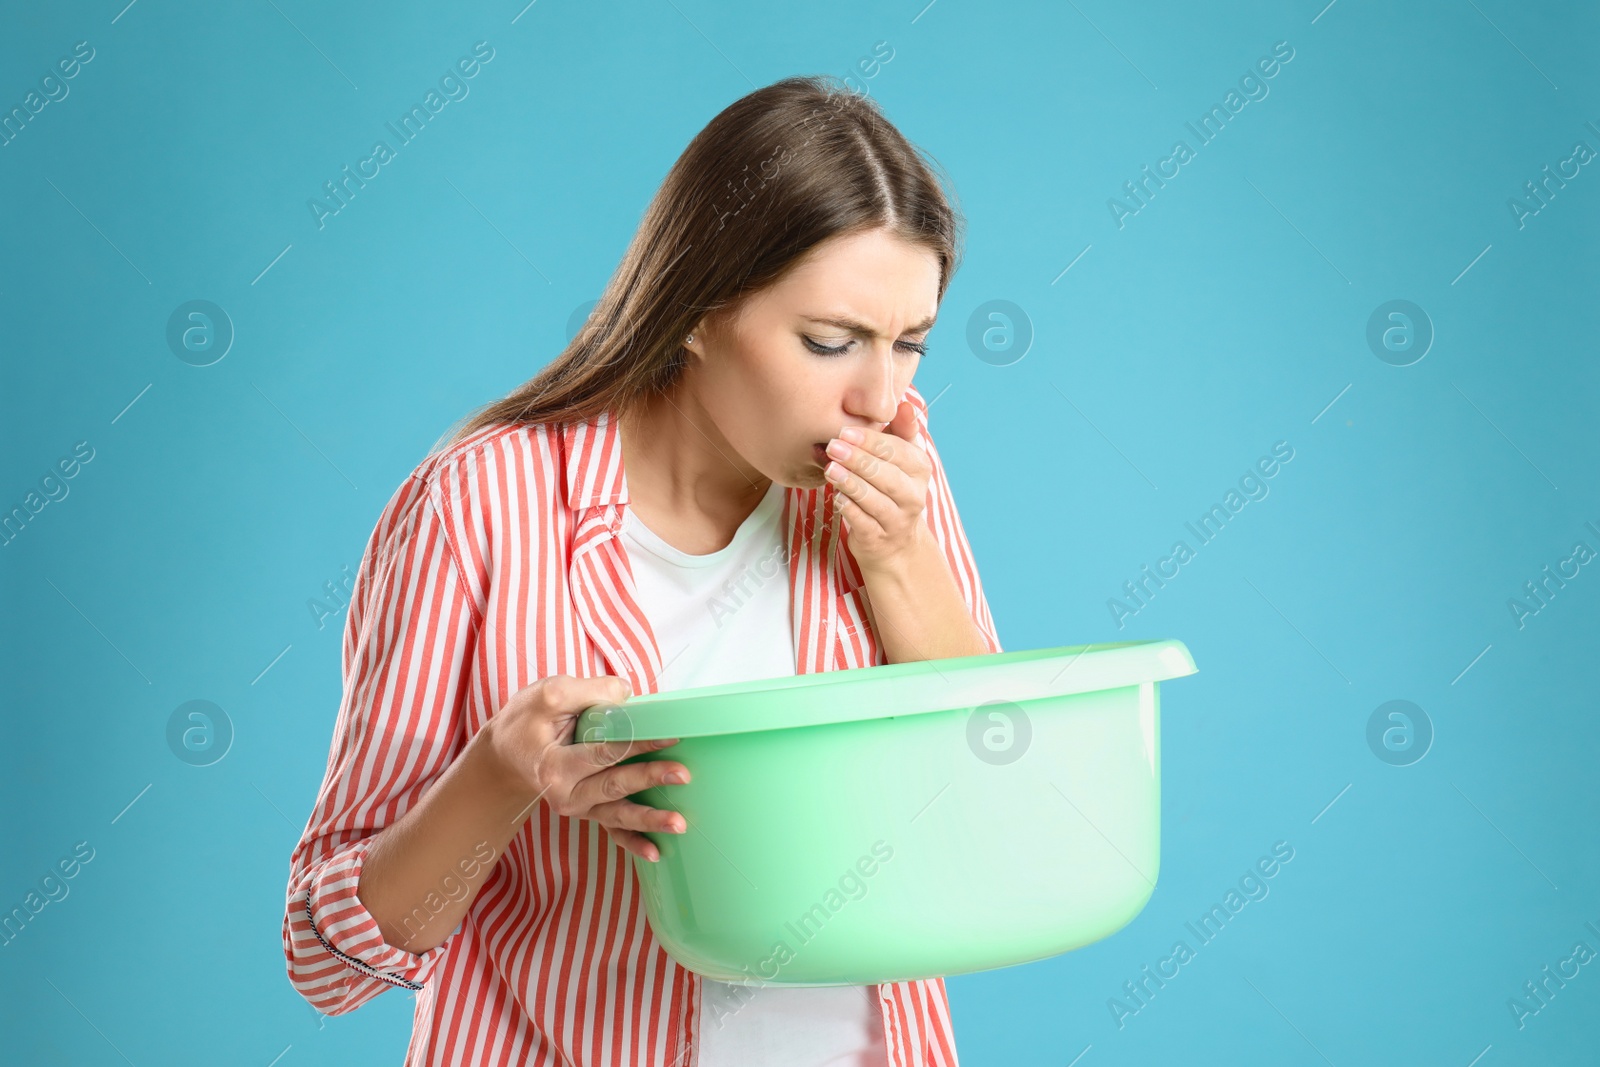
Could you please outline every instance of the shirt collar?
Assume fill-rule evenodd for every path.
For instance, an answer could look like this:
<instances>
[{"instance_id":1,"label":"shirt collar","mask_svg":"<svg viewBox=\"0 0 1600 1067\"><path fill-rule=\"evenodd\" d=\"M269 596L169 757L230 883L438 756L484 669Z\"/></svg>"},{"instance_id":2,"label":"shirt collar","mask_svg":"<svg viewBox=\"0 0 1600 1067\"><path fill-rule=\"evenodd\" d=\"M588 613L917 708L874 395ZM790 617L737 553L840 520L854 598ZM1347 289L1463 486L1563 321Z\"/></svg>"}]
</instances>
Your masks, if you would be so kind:
<instances>
[{"instance_id":1,"label":"shirt collar","mask_svg":"<svg viewBox=\"0 0 1600 1067\"><path fill-rule=\"evenodd\" d=\"M604 411L588 420L565 424L562 428L565 457L565 497L568 508L579 513L593 507L609 505L625 505L629 499L622 459L621 440L615 413Z\"/></svg>"}]
</instances>

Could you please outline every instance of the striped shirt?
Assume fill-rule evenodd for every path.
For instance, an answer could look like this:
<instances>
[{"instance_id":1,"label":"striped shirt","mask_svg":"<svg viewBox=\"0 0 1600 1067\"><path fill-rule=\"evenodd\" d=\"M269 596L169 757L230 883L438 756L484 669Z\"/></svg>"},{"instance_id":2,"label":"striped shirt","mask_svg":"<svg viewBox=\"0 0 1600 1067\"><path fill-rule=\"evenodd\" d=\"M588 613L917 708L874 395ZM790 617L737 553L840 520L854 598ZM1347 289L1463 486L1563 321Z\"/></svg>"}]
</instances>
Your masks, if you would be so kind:
<instances>
[{"instance_id":1,"label":"striped shirt","mask_svg":"<svg viewBox=\"0 0 1600 1067\"><path fill-rule=\"evenodd\" d=\"M559 815L538 803L508 844L456 931L420 955L387 943L356 893L364 858L377 833L412 807L510 695L543 677L619 675L639 694L658 691L661 655L637 596L620 528L628 497L616 416L606 411L584 423L492 424L422 461L393 494L370 537L354 587L342 640L343 693L322 786L291 860L282 933L289 980L314 1009L333 1016L351 1011L395 985L416 993L407 1065L519 1064L589 1067L693 1067L702 980L666 954L648 924L632 859L595 821ZM797 674L887 663L862 607L860 574L836 509L838 490L830 483L815 489L785 487L783 499ZM942 977L875 986L891 1067L955 1067L958 1056ZM912 387L919 445L933 464L924 516L992 653L1001 650L975 563L929 431L926 400Z\"/></svg>"}]
</instances>

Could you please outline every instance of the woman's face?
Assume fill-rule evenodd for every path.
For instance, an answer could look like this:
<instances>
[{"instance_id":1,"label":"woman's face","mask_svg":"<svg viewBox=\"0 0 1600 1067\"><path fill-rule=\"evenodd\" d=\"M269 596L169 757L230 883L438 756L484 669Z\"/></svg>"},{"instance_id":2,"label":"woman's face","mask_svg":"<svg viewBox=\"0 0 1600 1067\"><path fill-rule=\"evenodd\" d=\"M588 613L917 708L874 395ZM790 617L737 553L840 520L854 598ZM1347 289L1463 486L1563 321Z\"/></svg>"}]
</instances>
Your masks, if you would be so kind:
<instances>
[{"instance_id":1,"label":"woman's face","mask_svg":"<svg viewBox=\"0 0 1600 1067\"><path fill-rule=\"evenodd\" d=\"M930 330L938 307L939 261L931 251L876 229L831 239L816 247L777 283L746 299L736 315L713 316L694 330L689 378L698 402L742 461L772 480L787 486L814 488L827 484L823 447L847 425L882 430L893 418L921 359L918 347Z\"/></svg>"}]
</instances>

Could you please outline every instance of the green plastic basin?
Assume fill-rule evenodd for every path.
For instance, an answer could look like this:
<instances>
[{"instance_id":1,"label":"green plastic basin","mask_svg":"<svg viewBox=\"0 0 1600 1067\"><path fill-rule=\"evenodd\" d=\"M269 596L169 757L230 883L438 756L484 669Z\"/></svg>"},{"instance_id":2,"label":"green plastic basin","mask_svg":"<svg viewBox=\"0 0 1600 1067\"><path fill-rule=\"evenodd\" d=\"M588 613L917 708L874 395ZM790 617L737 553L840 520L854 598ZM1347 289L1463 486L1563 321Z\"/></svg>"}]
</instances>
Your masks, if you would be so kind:
<instances>
[{"instance_id":1,"label":"green plastic basin","mask_svg":"<svg viewBox=\"0 0 1600 1067\"><path fill-rule=\"evenodd\" d=\"M576 742L680 737L678 744L625 761L672 759L690 768L690 783L634 793L632 800L685 815L687 833L651 833L660 861L633 860L652 931L675 961L708 978L748 985L809 986L887 983L987 970L1048 958L1106 937L1133 920L1153 893L1159 869L1160 682L1197 671L1183 642L1161 640L1039 649L866 667L647 694L585 710L575 726Z\"/></svg>"}]
</instances>

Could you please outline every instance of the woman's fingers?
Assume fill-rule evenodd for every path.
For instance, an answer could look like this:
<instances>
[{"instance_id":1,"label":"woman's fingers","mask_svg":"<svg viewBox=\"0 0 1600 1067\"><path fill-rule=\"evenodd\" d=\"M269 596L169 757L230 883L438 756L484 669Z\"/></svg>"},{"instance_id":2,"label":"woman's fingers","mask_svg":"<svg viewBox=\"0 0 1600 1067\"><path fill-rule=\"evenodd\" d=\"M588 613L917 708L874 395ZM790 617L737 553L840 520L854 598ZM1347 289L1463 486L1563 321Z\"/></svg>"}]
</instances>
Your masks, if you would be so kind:
<instances>
[{"instance_id":1,"label":"woman's fingers","mask_svg":"<svg viewBox=\"0 0 1600 1067\"><path fill-rule=\"evenodd\" d=\"M589 773L579 767L585 756L580 752L574 757L570 750L592 747L573 744L574 722L586 708L607 704L619 705L632 693L627 681L615 676L583 677L560 674L538 680L516 692L490 720L491 740L489 747L509 784L541 794L562 789L563 772ZM626 743L618 743L617 750L598 753L597 758L613 762L626 757Z\"/></svg>"},{"instance_id":2,"label":"woman's fingers","mask_svg":"<svg viewBox=\"0 0 1600 1067\"><path fill-rule=\"evenodd\" d=\"M602 826L606 833L627 851L652 862L659 860L659 852L651 841L639 832L607 826Z\"/></svg>"},{"instance_id":3,"label":"woman's fingers","mask_svg":"<svg viewBox=\"0 0 1600 1067\"><path fill-rule=\"evenodd\" d=\"M910 507L921 500L919 493L925 470L932 470L925 454L918 447L895 436L878 431L863 431L869 436L862 444L854 445L840 440L848 451L844 457L835 457L834 462L841 469L832 472L843 476L834 479L834 484L854 499L862 489L874 490L895 507Z\"/></svg>"},{"instance_id":4,"label":"woman's fingers","mask_svg":"<svg viewBox=\"0 0 1600 1067\"><path fill-rule=\"evenodd\" d=\"M563 747L571 751L560 752L561 758L577 761L589 769L586 773L591 773L620 764L624 760L641 753L656 751L671 744L676 743L676 739L664 740L649 740L590 742L581 742Z\"/></svg>"},{"instance_id":5,"label":"woman's fingers","mask_svg":"<svg viewBox=\"0 0 1600 1067\"><path fill-rule=\"evenodd\" d=\"M681 775L685 782L688 778L688 770L682 763L666 760L655 760L617 766L589 775L577 782L571 790L570 805L581 812L592 807L595 811L654 786L665 786L682 783L668 780L675 775ZM644 828L657 829L653 826Z\"/></svg>"},{"instance_id":6,"label":"woman's fingers","mask_svg":"<svg viewBox=\"0 0 1600 1067\"><path fill-rule=\"evenodd\" d=\"M872 483L857 475L851 475L844 481L835 483L842 495L860 512L887 528L890 524L892 517L899 509L898 503Z\"/></svg>"},{"instance_id":7,"label":"woman's fingers","mask_svg":"<svg viewBox=\"0 0 1600 1067\"><path fill-rule=\"evenodd\" d=\"M587 817L599 822L608 827L613 826L628 830L657 833L684 833L687 829L686 820L680 813L669 809L660 809L626 800L619 800L598 805L592 809Z\"/></svg>"}]
</instances>

